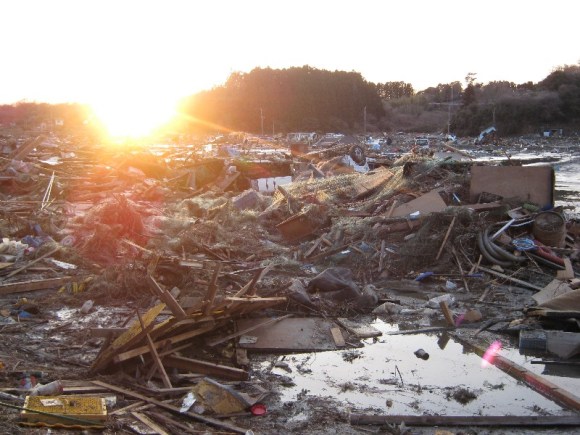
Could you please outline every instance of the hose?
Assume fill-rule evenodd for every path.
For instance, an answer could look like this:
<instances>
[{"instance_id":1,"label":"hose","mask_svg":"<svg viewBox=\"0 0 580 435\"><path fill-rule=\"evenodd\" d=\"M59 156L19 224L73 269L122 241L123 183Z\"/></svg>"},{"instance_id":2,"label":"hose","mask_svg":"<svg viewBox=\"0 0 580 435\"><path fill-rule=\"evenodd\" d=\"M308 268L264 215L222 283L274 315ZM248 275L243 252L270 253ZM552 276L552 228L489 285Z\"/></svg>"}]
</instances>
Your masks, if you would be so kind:
<instances>
[{"instance_id":1,"label":"hose","mask_svg":"<svg viewBox=\"0 0 580 435\"><path fill-rule=\"evenodd\" d=\"M517 263L522 263L528 259L524 256L516 256L512 254L506 250L496 245L489 237L490 228L485 229L483 233L483 243L490 253L493 253L496 258L498 258Z\"/></svg>"},{"instance_id":2,"label":"hose","mask_svg":"<svg viewBox=\"0 0 580 435\"><path fill-rule=\"evenodd\" d=\"M483 236L483 231L478 233L477 240L477 244L480 251L483 257L488 261L493 264L499 265L503 267L508 267L512 265L512 263L501 259L496 258L495 255L489 252L484 243Z\"/></svg>"}]
</instances>

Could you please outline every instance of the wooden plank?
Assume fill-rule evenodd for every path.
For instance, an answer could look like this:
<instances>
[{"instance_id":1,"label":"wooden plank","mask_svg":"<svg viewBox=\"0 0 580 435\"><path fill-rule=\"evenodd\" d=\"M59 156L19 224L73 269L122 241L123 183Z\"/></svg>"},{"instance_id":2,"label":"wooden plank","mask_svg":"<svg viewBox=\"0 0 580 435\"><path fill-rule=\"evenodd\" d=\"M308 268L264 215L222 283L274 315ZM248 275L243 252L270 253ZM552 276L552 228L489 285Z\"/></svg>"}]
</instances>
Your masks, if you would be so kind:
<instances>
[{"instance_id":1,"label":"wooden plank","mask_svg":"<svg viewBox=\"0 0 580 435\"><path fill-rule=\"evenodd\" d=\"M565 270L561 270L557 271L557 273L556 278L562 280L574 279L575 275L574 271L570 258L567 257L563 259L565 268Z\"/></svg>"},{"instance_id":2,"label":"wooden plank","mask_svg":"<svg viewBox=\"0 0 580 435\"><path fill-rule=\"evenodd\" d=\"M317 239L312 245L304 254L304 258L306 258L313 254L314 252L319 246L322 240L322 237L321 237Z\"/></svg>"},{"instance_id":3,"label":"wooden plank","mask_svg":"<svg viewBox=\"0 0 580 435\"><path fill-rule=\"evenodd\" d=\"M249 373L246 371L238 368L221 365L199 360L172 355L165 357L164 362L167 367L175 368L188 371L193 373L197 373L211 376L215 376L230 380L236 380L240 381L249 379Z\"/></svg>"},{"instance_id":4,"label":"wooden plank","mask_svg":"<svg viewBox=\"0 0 580 435\"><path fill-rule=\"evenodd\" d=\"M156 349L154 344L149 334L146 332L147 345L149 346L150 352L152 355L154 364L157 368L161 374L161 376L163 383L166 388L172 388L172 385L167 374L159 356ZM141 325L142 330L145 330L145 326L138 310L136 310L137 316Z\"/></svg>"},{"instance_id":5,"label":"wooden plank","mask_svg":"<svg viewBox=\"0 0 580 435\"><path fill-rule=\"evenodd\" d=\"M386 183L393 175L393 173L384 167L380 167L369 173L362 175L356 181L354 187L354 199L359 199L370 194Z\"/></svg>"},{"instance_id":6,"label":"wooden plank","mask_svg":"<svg viewBox=\"0 0 580 435\"><path fill-rule=\"evenodd\" d=\"M337 349L329 329L335 326L334 322L328 319L314 318L287 318L270 325L260 327L252 331L251 335L257 337L257 341L254 343L239 342L239 346L250 350L279 351L298 351L333 350ZM243 330L263 322L263 319L241 319L236 322L238 329Z\"/></svg>"},{"instance_id":7,"label":"wooden plank","mask_svg":"<svg viewBox=\"0 0 580 435\"><path fill-rule=\"evenodd\" d=\"M19 268L13 271L4 277L0 278L0 282L1 281L5 280L19 273L33 265L43 260L43 259L52 255L59 251L61 248L60 244L59 246L37 258L31 261Z\"/></svg>"},{"instance_id":8,"label":"wooden plank","mask_svg":"<svg viewBox=\"0 0 580 435\"><path fill-rule=\"evenodd\" d=\"M448 228L444 238L437 254L436 259L437 260L439 260L445 245L449 237L454 225L456 220L456 216L453 216L453 218Z\"/></svg>"},{"instance_id":9,"label":"wooden plank","mask_svg":"<svg viewBox=\"0 0 580 435\"><path fill-rule=\"evenodd\" d=\"M333 255L349 248L350 244L343 244L345 245L337 246L339 247L329 249L311 257L307 258L308 261L314 261L325 258L331 255Z\"/></svg>"},{"instance_id":10,"label":"wooden plank","mask_svg":"<svg viewBox=\"0 0 580 435\"><path fill-rule=\"evenodd\" d=\"M292 313L287 315L276 318L267 320L265 322L256 324L245 329L214 340L207 341L206 344L211 347L229 340L240 336L259 328L266 326L292 316Z\"/></svg>"},{"instance_id":11,"label":"wooden plank","mask_svg":"<svg viewBox=\"0 0 580 435\"><path fill-rule=\"evenodd\" d=\"M6 284L0 286L0 295L40 290L59 287L75 279L79 279L79 277L66 276L66 277L55 278L36 280L31 280L22 282Z\"/></svg>"},{"instance_id":12,"label":"wooden plank","mask_svg":"<svg viewBox=\"0 0 580 435\"><path fill-rule=\"evenodd\" d=\"M532 284L512 277L496 271L492 269L487 268L483 266L478 266L478 269L483 270L483 271L488 273L518 284L519 284L524 287L539 291L541 291L543 288Z\"/></svg>"},{"instance_id":13,"label":"wooden plank","mask_svg":"<svg viewBox=\"0 0 580 435\"><path fill-rule=\"evenodd\" d=\"M449 326L453 327L455 326L455 322L454 321L453 316L446 301L440 301L439 305L444 315L446 322Z\"/></svg>"},{"instance_id":14,"label":"wooden plank","mask_svg":"<svg viewBox=\"0 0 580 435\"><path fill-rule=\"evenodd\" d=\"M555 182L554 169L550 166L492 166L488 165L482 166L473 165L471 169L470 194L470 201L476 202L480 194L484 192L496 194L505 198L510 198L517 197L522 201L529 201L542 207L553 204L554 186Z\"/></svg>"},{"instance_id":15,"label":"wooden plank","mask_svg":"<svg viewBox=\"0 0 580 435\"><path fill-rule=\"evenodd\" d=\"M144 405L146 403L143 401L138 401L134 403L109 413L109 415L121 415L127 413L127 412L140 407Z\"/></svg>"},{"instance_id":16,"label":"wooden plank","mask_svg":"<svg viewBox=\"0 0 580 435\"><path fill-rule=\"evenodd\" d=\"M156 434L161 435L170 435L170 433L156 423L152 421L149 417L139 412L132 412L131 413L135 418L155 432Z\"/></svg>"},{"instance_id":17,"label":"wooden plank","mask_svg":"<svg viewBox=\"0 0 580 435\"><path fill-rule=\"evenodd\" d=\"M580 397L558 386L540 375L536 374L500 355L495 355L495 357L489 362L517 380L525 383L536 392L566 408L577 412L580 411ZM481 347L462 337L457 334L452 335L457 341L470 347L477 354L482 358L488 349Z\"/></svg>"},{"instance_id":18,"label":"wooden plank","mask_svg":"<svg viewBox=\"0 0 580 435\"><path fill-rule=\"evenodd\" d=\"M341 331L339 327L334 327L329 329L333 338L336 346L339 347L345 347L346 343Z\"/></svg>"},{"instance_id":19,"label":"wooden plank","mask_svg":"<svg viewBox=\"0 0 580 435\"><path fill-rule=\"evenodd\" d=\"M386 240L382 238L379 254L379 261L378 272L381 273L383 269L384 265L384 260L386 256Z\"/></svg>"},{"instance_id":20,"label":"wooden plank","mask_svg":"<svg viewBox=\"0 0 580 435\"><path fill-rule=\"evenodd\" d=\"M163 346L167 343L174 344L203 334L212 330L216 327L213 324L208 326L203 327L177 335L169 338L154 342L154 347L157 349ZM144 345L125 352L119 353L113 357L113 360L116 364L149 352L149 345Z\"/></svg>"},{"instance_id":21,"label":"wooden plank","mask_svg":"<svg viewBox=\"0 0 580 435\"><path fill-rule=\"evenodd\" d=\"M242 428L229 423L218 420L213 418L200 415L191 411L184 412L180 412L180 408L143 395L129 390L125 389L100 381L93 381L94 384L136 399L149 403L151 403L166 410L181 416L186 416L210 425L220 428L232 431L236 433L245 434L247 433L247 429Z\"/></svg>"},{"instance_id":22,"label":"wooden plank","mask_svg":"<svg viewBox=\"0 0 580 435\"><path fill-rule=\"evenodd\" d=\"M408 426L496 426L500 427L505 426L535 426L539 427L556 426L580 426L580 416L576 415L570 416L555 416L551 415L545 416L484 416L480 415L466 416L459 416L445 415L441 416L431 415L414 416L408 415L369 415L353 413L349 417L350 423L354 425L375 425L394 424L398 425L404 422Z\"/></svg>"},{"instance_id":23,"label":"wooden plank","mask_svg":"<svg viewBox=\"0 0 580 435\"><path fill-rule=\"evenodd\" d=\"M150 332L154 327L153 323L159 314L166 306L163 302L151 308L144 316L144 321L146 324L146 328L144 331L141 327L140 322L136 321L132 323L128 330L116 338L111 344L107 343L104 344L101 351L93 363L89 371L90 374L94 374L103 369L112 362L115 355L128 349L137 344L144 338L145 334Z\"/></svg>"},{"instance_id":24,"label":"wooden plank","mask_svg":"<svg viewBox=\"0 0 580 435\"><path fill-rule=\"evenodd\" d=\"M47 139L46 135L40 135L35 138L21 145L5 158L5 163L1 166L3 171L11 165L13 160L20 160L28 154L35 148L39 146Z\"/></svg>"},{"instance_id":25,"label":"wooden plank","mask_svg":"<svg viewBox=\"0 0 580 435\"><path fill-rule=\"evenodd\" d=\"M183 309L173 297L171 293L160 287L154 278L148 274L147 279L150 286L159 297L167 306L171 311L176 318L182 319L188 316Z\"/></svg>"},{"instance_id":26,"label":"wooden plank","mask_svg":"<svg viewBox=\"0 0 580 435\"><path fill-rule=\"evenodd\" d=\"M447 206L439 193L442 189L438 188L431 191L426 194L399 206L395 209L392 215L394 217L399 217L406 216L418 210L422 216L424 216L433 212L442 212Z\"/></svg>"},{"instance_id":27,"label":"wooden plank","mask_svg":"<svg viewBox=\"0 0 580 435\"><path fill-rule=\"evenodd\" d=\"M155 412L151 411L147 413L156 420L164 423L168 425L173 426L179 429L184 433L199 434L199 432L192 429L186 425L176 420L170 418L162 414Z\"/></svg>"},{"instance_id":28,"label":"wooden plank","mask_svg":"<svg viewBox=\"0 0 580 435\"><path fill-rule=\"evenodd\" d=\"M531 296L539 306L540 305L556 297L569 292L573 289L566 283L558 279L554 279L540 291Z\"/></svg>"},{"instance_id":29,"label":"wooden plank","mask_svg":"<svg viewBox=\"0 0 580 435\"><path fill-rule=\"evenodd\" d=\"M266 267L262 269L257 271L254 275L251 281L247 284L234 295L236 297L240 297L247 294L251 295L255 294L255 289L256 284L275 266L271 264ZM280 188L280 186L277 187Z\"/></svg>"},{"instance_id":30,"label":"wooden plank","mask_svg":"<svg viewBox=\"0 0 580 435\"><path fill-rule=\"evenodd\" d=\"M213 306L218 287L217 286L217 282L222 265L222 263L218 262L215 269L209 284L205 302L203 310L204 315L208 316Z\"/></svg>"},{"instance_id":31,"label":"wooden plank","mask_svg":"<svg viewBox=\"0 0 580 435\"><path fill-rule=\"evenodd\" d=\"M253 303L274 302L282 303L287 301L287 297L227 297L223 299L231 302Z\"/></svg>"}]
</instances>

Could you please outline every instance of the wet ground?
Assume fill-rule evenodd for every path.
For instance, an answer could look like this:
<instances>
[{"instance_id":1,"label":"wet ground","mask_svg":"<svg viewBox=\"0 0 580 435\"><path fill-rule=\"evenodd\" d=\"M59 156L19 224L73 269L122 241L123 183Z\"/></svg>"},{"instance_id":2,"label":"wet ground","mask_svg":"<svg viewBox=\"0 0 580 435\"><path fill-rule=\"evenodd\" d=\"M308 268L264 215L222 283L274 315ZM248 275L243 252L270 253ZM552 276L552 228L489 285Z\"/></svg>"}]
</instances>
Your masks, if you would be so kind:
<instances>
[{"instance_id":1,"label":"wet ground","mask_svg":"<svg viewBox=\"0 0 580 435\"><path fill-rule=\"evenodd\" d=\"M279 359L288 366L273 369L272 373L291 378L293 385L281 390L281 401L295 401L306 395L335 398L355 412L372 409L379 414L422 415L505 415L507 409L509 414L518 416L545 414L555 415L568 412L492 365L486 364L480 357L446 334L388 335L398 330L396 326L377 320L372 325L384 333L377 340L367 339L364 348L338 351L289 355ZM529 364L530 359L519 355L519 351L507 344L500 350L501 355L540 373L543 367ZM574 391L580 388L580 380L548 376L550 380ZM419 358L414 353L421 348L429 355L427 360ZM265 362L260 369L267 370L269 363Z\"/></svg>"}]
</instances>

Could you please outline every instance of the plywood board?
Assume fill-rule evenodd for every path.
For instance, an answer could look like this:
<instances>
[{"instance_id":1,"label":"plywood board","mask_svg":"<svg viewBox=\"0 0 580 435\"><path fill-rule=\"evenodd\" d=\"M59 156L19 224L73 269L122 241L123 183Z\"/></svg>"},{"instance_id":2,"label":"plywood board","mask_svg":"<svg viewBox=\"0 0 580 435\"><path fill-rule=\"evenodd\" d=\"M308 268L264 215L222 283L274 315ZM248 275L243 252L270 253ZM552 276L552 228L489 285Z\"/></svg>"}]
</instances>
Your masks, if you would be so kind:
<instances>
[{"instance_id":1,"label":"plywood board","mask_svg":"<svg viewBox=\"0 0 580 435\"><path fill-rule=\"evenodd\" d=\"M386 183L393 175L389 170L383 167L380 167L372 172L361 176L361 177L355 184L355 193L354 198L359 199L370 194Z\"/></svg>"},{"instance_id":2,"label":"plywood board","mask_svg":"<svg viewBox=\"0 0 580 435\"><path fill-rule=\"evenodd\" d=\"M529 201L542 207L553 205L554 188L555 178L552 166L529 166L525 167L517 166L472 166L471 171L470 198L471 202L476 202L480 194L484 192L492 193L507 198L517 197L524 201Z\"/></svg>"},{"instance_id":3,"label":"plywood board","mask_svg":"<svg viewBox=\"0 0 580 435\"><path fill-rule=\"evenodd\" d=\"M257 338L253 344L250 340L241 340L239 347L253 350L282 351L313 351L336 350L337 347L330 331L335 325L333 321L317 318L288 318L275 323L251 331L249 335ZM241 319L236 322L236 326L239 330L243 330L264 322L267 319L261 318L256 319Z\"/></svg>"},{"instance_id":4,"label":"plywood board","mask_svg":"<svg viewBox=\"0 0 580 435\"><path fill-rule=\"evenodd\" d=\"M406 216L414 212L419 211L422 216L435 212L442 212L447 206L439 194L440 189L435 189L427 193L398 207L394 210L391 216L396 217Z\"/></svg>"},{"instance_id":5,"label":"plywood board","mask_svg":"<svg viewBox=\"0 0 580 435\"><path fill-rule=\"evenodd\" d=\"M544 303L555 298L556 297L566 293L572 291L572 290L568 284L558 279L554 279L541 291L531 296L537 303L539 305Z\"/></svg>"}]
</instances>

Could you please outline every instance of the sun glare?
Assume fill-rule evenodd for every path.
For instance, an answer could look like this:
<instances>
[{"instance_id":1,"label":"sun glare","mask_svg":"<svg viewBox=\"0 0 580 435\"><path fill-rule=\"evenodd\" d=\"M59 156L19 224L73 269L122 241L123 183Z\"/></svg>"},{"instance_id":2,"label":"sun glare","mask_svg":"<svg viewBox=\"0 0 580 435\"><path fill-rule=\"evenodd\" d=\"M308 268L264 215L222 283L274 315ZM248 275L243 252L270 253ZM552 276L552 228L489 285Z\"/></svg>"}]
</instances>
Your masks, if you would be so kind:
<instances>
[{"instance_id":1,"label":"sun glare","mask_svg":"<svg viewBox=\"0 0 580 435\"><path fill-rule=\"evenodd\" d=\"M115 99L94 103L91 105L95 116L109 135L114 138L143 138L151 135L164 125L168 123L175 115L176 108L175 103L161 99L152 99L145 101L134 99L121 100Z\"/></svg>"}]
</instances>

